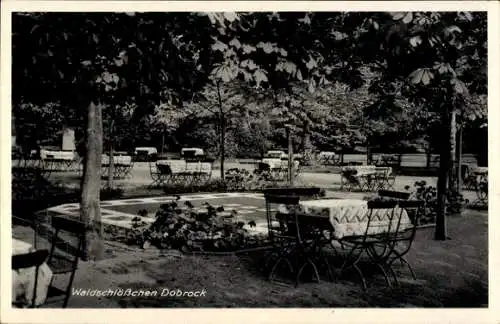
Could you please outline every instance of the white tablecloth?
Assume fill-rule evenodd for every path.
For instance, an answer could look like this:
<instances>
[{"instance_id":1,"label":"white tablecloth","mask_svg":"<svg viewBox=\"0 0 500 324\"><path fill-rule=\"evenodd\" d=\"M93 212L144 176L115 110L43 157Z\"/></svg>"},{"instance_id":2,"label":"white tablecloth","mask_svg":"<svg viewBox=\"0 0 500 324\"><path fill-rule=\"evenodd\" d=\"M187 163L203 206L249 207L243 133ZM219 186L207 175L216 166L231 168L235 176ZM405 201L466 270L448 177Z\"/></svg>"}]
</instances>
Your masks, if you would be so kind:
<instances>
[{"instance_id":1,"label":"white tablecloth","mask_svg":"<svg viewBox=\"0 0 500 324\"><path fill-rule=\"evenodd\" d=\"M12 270L12 301L22 301L28 304L32 302L35 280L35 275L36 267L31 267L33 268L21 269L17 271ZM42 305L46 299L48 290L53 274L47 264L43 263L39 268L37 285L36 302L35 300L37 306ZM21 240L13 239L12 246L12 255L29 253L34 251L32 245Z\"/></svg>"},{"instance_id":2,"label":"white tablecloth","mask_svg":"<svg viewBox=\"0 0 500 324\"><path fill-rule=\"evenodd\" d=\"M379 167L371 165L363 165L359 166L346 166L342 168L342 172L351 170L356 172L355 176L361 176L365 175L376 174L382 172L386 172L388 175L392 173L392 168L390 167Z\"/></svg>"},{"instance_id":3,"label":"white tablecloth","mask_svg":"<svg viewBox=\"0 0 500 324\"><path fill-rule=\"evenodd\" d=\"M330 222L334 230L333 235L333 239L340 239L346 236L359 235L364 235L368 225L368 221L369 211L367 201L351 199L321 199L317 200L303 201L299 203L302 210L307 213L320 216L329 217ZM368 232L370 234L382 233L387 231L392 210L388 209L381 209L374 211ZM396 208L390 229L396 229L399 214L403 212L400 226L400 230L411 226L411 222L406 212Z\"/></svg>"},{"instance_id":4,"label":"white tablecloth","mask_svg":"<svg viewBox=\"0 0 500 324\"><path fill-rule=\"evenodd\" d=\"M76 153L72 151L56 151L40 150L40 155L41 159L51 159L60 160L71 161L75 159L76 155Z\"/></svg>"},{"instance_id":5,"label":"white tablecloth","mask_svg":"<svg viewBox=\"0 0 500 324\"><path fill-rule=\"evenodd\" d=\"M165 165L169 165L172 173L184 173L186 172L191 173L200 172L207 173L211 173L212 169L212 164L208 162L192 162L188 163L184 160L158 160L157 164Z\"/></svg>"},{"instance_id":6,"label":"white tablecloth","mask_svg":"<svg viewBox=\"0 0 500 324\"><path fill-rule=\"evenodd\" d=\"M471 169L471 173L475 174L476 175L487 175L488 173L488 167L476 167Z\"/></svg>"},{"instance_id":7,"label":"white tablecloth","mask_svg":"<svg viewBox=\"0 0 500 324\"><path fill-rule=\"evenodd\" d=\"M288 167L288 160L284 160L271 158L265 158L261 160L261 162L269 165L271 169L286 168ZM298 168L300 163L296 160L293 161L293 166L294 168Z\"/></svg>"},{"instance_id":8,"label":"white tablecloth","mask_svg":"<svg viewBox=\"0 0 500 324\"><path fill-rule=\"evenodd\" d=\"M123 155L119 155L121 156L113 156L113 158L114 164L125 165L129 165L132 163L132 159L131 156ZM103 155L102 158L101 163L104 165L108 165L110 160L109 156L107 155Z\"/></svg>"}]
</instances>

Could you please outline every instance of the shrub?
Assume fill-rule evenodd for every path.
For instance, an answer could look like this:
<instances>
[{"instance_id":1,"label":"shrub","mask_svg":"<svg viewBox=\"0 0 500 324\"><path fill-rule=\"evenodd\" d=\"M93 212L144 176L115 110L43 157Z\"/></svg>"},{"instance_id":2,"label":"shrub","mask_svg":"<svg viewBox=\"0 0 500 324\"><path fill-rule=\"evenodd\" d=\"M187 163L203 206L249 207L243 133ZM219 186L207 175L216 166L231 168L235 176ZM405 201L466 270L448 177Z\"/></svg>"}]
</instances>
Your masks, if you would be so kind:
<instances>
[{"instance_id":1,"label":"shrub","mask_svg":"<svg viewBox=\"0 0 500 324\"><path fill-rule=\"evenodd\" d=\"M424 201L425 205L425 214L421 220L422 223L430 223L435 221L437 213L437 189L434 187L429 185L429 187L425 181L417 181L414 185L416 189L413 194L413 198L415 199ZM455 190L449 190L446 195L446 214L456 214L461 212L463 208L468 202L464 197Z\"/></svg>"},{"instance_id":2,"label":"shrub","mask_svg":"<svg viewBox=\"0 0 500 324\"><path fill-rule=\"evenodd\" d=\"M225 174L226 180L226 187L228 191L260 191L269 188L282 188L295 187L298 185L291 185L286 182L286 179L280 178L275 174L274 175L269 171L254 170L252 172L246 169L233 168L227 170Z\"/></svg>"},{"instance_id":3,"label":"shrub","mask_svg":"<svg viewBox=\"0 0 500 324\"><path fill-rule=\"evenodd\" d=\"M233 251L245 248L254 247L264 243L264 237L259 235L250 235L244 227L245 223L241 221L232 221L237 212L221 214L224 210L223 206L215 207L205 203L206 212L197 212L191 207L180 207L175 200L162 205L160 209L156 214L156 220L151 225L141 222L139 217L134 218L132 225L133 230L129 235L128 243L141 245L145 248L152 245L162 249L176 249L187 252L194 251ZM248 225L255 224L252 220ZM191 205L187 201L185 205Z\"/></svg>"},{"instance_id":4,"label":"shrub","mask_svg":"<svg viewBox=\"0 0 500 324\"><path fill-rule=\"evenodd\" d=\"M187 182L185 183L168 183L163 186L163 190L165 194L170 195L186 193L203 192L213 192L258 191L268 188L286 188L291 186L285 181L278 181L271 178L270 174L265 172L261 173L255 171L253 172L243 169L233 168L227 170L225 173L225 180L219 179L213 179L202 183L198 183L191 184Z\"/></svg>"}]
</instances>

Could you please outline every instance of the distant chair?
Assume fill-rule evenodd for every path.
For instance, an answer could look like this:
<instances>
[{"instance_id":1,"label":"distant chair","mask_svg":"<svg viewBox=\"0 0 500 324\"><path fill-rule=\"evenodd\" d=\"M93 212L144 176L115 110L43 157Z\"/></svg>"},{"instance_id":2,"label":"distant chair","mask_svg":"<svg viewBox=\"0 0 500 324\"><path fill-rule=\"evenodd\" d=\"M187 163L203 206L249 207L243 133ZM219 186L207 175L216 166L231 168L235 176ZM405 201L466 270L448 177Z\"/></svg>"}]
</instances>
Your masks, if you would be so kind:
<instances>
[{"instance_id":1,"label":"distant chair","mask_svg":"<svg viewBox=\"0 0 500 324\"><path fill-rule=\"evenodd\" d=\"M149 163L150 173L152 180L152 184L151 182L150 187L154 187L156 185L160 186L166 183L173 178L173 174L170 166L166 164L155 163L151 161Z\"/></svg>"}]
</instances>

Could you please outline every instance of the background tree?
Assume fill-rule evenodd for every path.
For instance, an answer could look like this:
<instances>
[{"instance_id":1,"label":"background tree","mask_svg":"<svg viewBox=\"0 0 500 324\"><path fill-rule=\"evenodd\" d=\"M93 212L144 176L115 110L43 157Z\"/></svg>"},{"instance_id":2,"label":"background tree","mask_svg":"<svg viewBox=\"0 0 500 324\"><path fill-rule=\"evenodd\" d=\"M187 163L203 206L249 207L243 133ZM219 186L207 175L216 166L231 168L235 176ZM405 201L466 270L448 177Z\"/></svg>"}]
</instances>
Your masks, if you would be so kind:
<instances>
[{"instance_id":1,"label":"background tree","mask_svg":"<svg viewBox=\"0 0 500 324\"><path fill-rule=\"evenodd\" d=\"M443 141L440 146L440 167L438 181L438 216L436 222L436 239L443 240L447 238L445 217L446 201L446 193L449 187L449 174L453 167L456 127L456 112L462 110L470 93L486 93L487 81L487 54L486 13L478 12L473 13L465 12L398 12L393 14L377 13L366 16L358 28L362 35L360 39L359 54L367 62L371 62L373 68L381 72L381 78L373 84L372 90L384 96L391 95L401 95L418 105L425 105L429 111L435 111L440 114L442 131L450 136L442 136Z\"/></svg>"},{"instance_id":2,"label":"background tree","mask_svg":"<svg viewBox=\"0 0 500 324\"><path fill-rule=\"evenodd\" d=\"M121 98L128 98L135 101L141 108L136 118L153 113L155 104L162 100L175 102L195 89L203 78L203 71L200 67L202 58L200 51L207 47L199 44L205 42L207 35L203 32L209 25L206 17L194 13L170 14L170 19L165 19L165 14L82 13L18 13L13 16L13 81L15 85L13 93L14 106L24 99L34 103L44 103L58 100L85 116L87 126L81 201L81 218L89 227L85 247L85 257L99 258L102 254L102 229L100 221L99 195L100 191L100 171L102 147L102 109L110 104L110 97L122 102ZM160 29L166 33L157 33Z\"/></svg>"}]
</instances>

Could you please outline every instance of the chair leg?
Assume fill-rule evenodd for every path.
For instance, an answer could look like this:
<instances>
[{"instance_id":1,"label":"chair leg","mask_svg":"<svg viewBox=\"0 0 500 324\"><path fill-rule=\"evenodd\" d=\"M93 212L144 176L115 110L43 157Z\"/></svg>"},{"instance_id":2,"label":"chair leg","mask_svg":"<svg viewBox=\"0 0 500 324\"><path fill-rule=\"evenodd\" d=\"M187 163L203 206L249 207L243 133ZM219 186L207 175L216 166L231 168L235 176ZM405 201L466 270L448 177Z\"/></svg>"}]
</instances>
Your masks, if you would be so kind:
<instances>
[{"instance_id":1,"label":"chair leg","mask_svg":"<svg viewBox=\"0 0 500 324\"><path fill-rule=\"evenodd\" d=\"M366 281L362 272L358 265L362 255L365 250L361 245L355 244L357 245L352 246L350 251L344 259L343 263L340 267L339 273L339 277L341 277L346 268L354 268L360 277L363 288L366 291L367 288ZM356 256L356 252L357 250L357 254Z\"/></svg>"},{"instance_id":2,"label":"chair leg","mask_svg":"<svg viewBox=\"0 0 500 324\"><path fill-rule=\"evenodd\" d=\"M388 276L383 266L379 263L375 263L380 270L384 276L387 286L390 287L391 285L390 281L389 280Z\"/></svg>"},{"instance_id":3,"label":"chair leg","mask_svg":"<svg viewBox=\"0 0 500 324\"><path fill-rule=\"evenodd\" d=\"M383 252L381 253L377 253L377 252L374 245L370 245L366 250L368 255L376 266L377 266L383 275L386 282L387 286L391 286L386 270L383 266L389 266L390 271L392 271L392 268L390 266L389 262L387 262L388 257L387 252L388 251L385 247Z\"/></svg>"},{"instance_id":4,"label":"chair leg","mask_svg":"<svg viewBox=\"0 0 500 324\"><path fill-rule=\"evenodd\" d=\"M280 256L272 268L268 278L270 282L273 282L274 276L275 271L278 269L278 265L283 261L285 261L288 267L288 268L293 275L294 271L293 267L291 263L286 256Z\"/></svg>"},{"instance_id":5,"label":"chair leg","mask_svg":"<svg viewBox=\"0 0 500 324\"><path fill-rule=\"evenodd\" d=\"M405 263L407 266L412 276L413 280L416 280L416 276L411 266L407 260L404 257L400 257L401 261Z\"/></svg>"},{"instance_id":6,"label":"chair leg","mask_svg":"<svg viewBox=\"0 0 500 324\"><path fill-rule=\"evenodd\" d=\"M357 272L361 280L363 289L364 290L366 291L367 289L366 281L363 275L363 274L357 264L353 264L352 266Z\"/></svg>"},{"instance_id":7,"label":"chair leg","mask_svg":"<svg viewBox=\"0 0 500 324\"><path fill-rule=\"evenodd\" d=\"M331 269L330 264L328 260L328 256L324 254L322 247L323 246L318 246L318 253L319 259L326 267L328 278L330 281L334 281L334 279L335 279ZM333 248L334 250L336 255L338 255L338 253L334 247ZM328 244L328 242L324 243L324 244Z\"/></svg>"},{"instance_id":8,"label":"chair leg","mask_svg":"<svg viewBox=\"0 0 500 324\"><path fill-rule=\"evenodd\" d=\"M298 287L301 275L306 266L309 265L311 266L314 272L314 274L318 283L320 282L320 278L319 275L318 270L314 262L309 258L308 257L305 263L304 261L304 263L299 269L296 276L295 287Z\"/></svg>"},{"instance_id":9,"label":"chair leg","mask_svg":"<svg viewBox=\"0 0 500 324\"><path fill-rule=\"evenodd\" d=\"M391 264L389 263L388 262L387 266L393 278L396 285L399 285L399 281L395 272Z\"/></svg>"}]
</instances>

